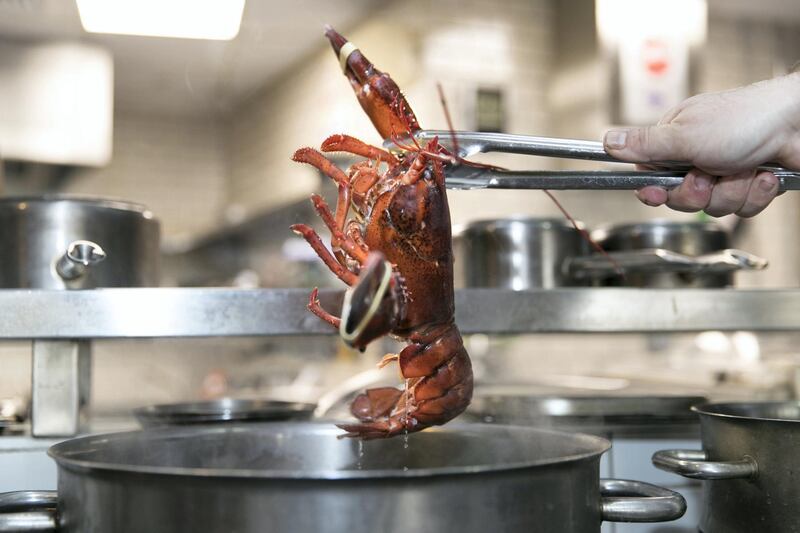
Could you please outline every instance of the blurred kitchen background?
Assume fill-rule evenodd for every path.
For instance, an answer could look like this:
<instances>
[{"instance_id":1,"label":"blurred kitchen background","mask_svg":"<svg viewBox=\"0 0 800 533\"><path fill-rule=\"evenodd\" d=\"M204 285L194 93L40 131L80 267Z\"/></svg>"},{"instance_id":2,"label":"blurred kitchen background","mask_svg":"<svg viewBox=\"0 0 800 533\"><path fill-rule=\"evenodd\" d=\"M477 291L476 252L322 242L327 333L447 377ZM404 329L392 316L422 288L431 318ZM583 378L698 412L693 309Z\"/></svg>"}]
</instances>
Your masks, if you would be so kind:
<instances>
[{"instance_id":1,"label":"blurred kitchen background","mask_svg":"<svg viewBox=\"0 0 800 533\"><path fill-rule=\"evenodd\" d=\"M442 84L456 128L600 140L611 125L654 123L667 108L694 93L728 89L786 73L800 57L800 5L794 0L418 0L392 1L360 0L246 0L239 29L226 40L93 33L85 30L74 0L0 0L0 192L6 196L58 193L120 198L146 205L162 222L162 286L341 287L288 226L301 220L322 228L307 200L312 191L333 192L313 169L289 161L296 147L318 145L328 134L345 132L376 144L381 142L356 101L323 34L323 24L330 23L357 44L380 69L390 73L404 90L424 128L447 128L435 87ZM480 383L523 382L537 391L705 394L713 397L784 398L797 395L798 335L708 332L697 335L472 335L467 339ZM91 408L97 413L119 413L146 404L232 395L313 400L347 377L370 368L391 345L376 346L363 355L345 348L335 336L299 338L95 341ZM800 196L789 192L761 215L745 222L730 216L720 222L735 233L734 246L769 259L768 270L737 275L737 287L797 287L800 283ZM558 192L565 209L590 228L654 219L698 220L699 216L646 207L626 192ZM561 217L555 205L541 192L450 191L453 223L514 215ZM0 343L0 397L28 396L30 389L30 343ZM490 160L514 168L597 168L597 164L495 155ZM169 25L169 12L153 17L157 34ZM188 10L178 16L199 24L202 17Z\"/></svg>"}]
</instances>

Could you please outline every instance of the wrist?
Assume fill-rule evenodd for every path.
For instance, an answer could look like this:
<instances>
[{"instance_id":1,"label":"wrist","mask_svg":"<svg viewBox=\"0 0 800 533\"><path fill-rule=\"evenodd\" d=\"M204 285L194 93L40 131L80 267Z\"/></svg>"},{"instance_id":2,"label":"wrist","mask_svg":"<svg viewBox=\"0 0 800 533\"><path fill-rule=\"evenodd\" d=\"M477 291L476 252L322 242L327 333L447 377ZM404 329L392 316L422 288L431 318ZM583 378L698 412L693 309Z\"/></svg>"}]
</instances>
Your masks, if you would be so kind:
<instances>
[{"instance_id":1,"label":"wrist","mask_svg":"<svg viewBox=\"0 0 800 533\"><path fill-rule=\"evenodd\" d=\"M783 95L786 95L786 106L782 113L784 113L784 130L783 141L779 153L779 161L786 162L789 166L797 167L800 157L800 72L795 68L793 71L779 79L779 87Z\"/></svg>"}]
</instances>

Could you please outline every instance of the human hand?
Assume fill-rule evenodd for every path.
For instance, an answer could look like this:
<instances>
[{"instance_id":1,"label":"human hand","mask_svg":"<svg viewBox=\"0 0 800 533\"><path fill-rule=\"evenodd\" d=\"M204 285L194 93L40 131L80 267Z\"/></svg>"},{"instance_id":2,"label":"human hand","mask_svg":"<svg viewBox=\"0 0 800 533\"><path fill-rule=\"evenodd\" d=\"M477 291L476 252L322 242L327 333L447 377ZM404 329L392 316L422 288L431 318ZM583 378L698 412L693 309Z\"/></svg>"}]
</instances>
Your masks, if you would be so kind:
<instances>
[{"instance_id":1,"label":"human hand","mask_svg":"<svg viewBox=\"0 0 800 533\"><path fill-rule=\"evenodd\" d=\"M721 216L733 213L748 218L762 211L777 195L778 179L770 172L757 170L757 166L774 161L787 168L800 170L800 72L725 92L702 94L688 99L667 112L656 126L612 130L606 133L603 143L607 152L617 159L645 164L663 161L686 161L694 166L680 186L668 191L659 187L646 187L636 192L642 202L654 206L665 204L673 209L690 212L702 210L712 216Z\"/></svg>"}]
</instances>

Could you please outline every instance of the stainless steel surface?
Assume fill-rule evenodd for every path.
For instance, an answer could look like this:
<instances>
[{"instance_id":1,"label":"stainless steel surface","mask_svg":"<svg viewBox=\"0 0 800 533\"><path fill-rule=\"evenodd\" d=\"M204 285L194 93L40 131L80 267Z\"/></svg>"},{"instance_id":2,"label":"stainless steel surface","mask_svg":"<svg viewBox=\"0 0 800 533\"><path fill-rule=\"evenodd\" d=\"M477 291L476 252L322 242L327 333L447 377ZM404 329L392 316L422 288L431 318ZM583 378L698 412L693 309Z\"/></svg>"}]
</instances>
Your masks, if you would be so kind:
<instances>
[{"instance_id":1,"label":"stainless steel surface","mask_svg":"<svg viewBox=\"0 0 800 533\"><path fill-rule=\"evenodd\" d=\"M730 251L730 234L715 222L679 222L663 220L654 220L646 222L613 226L592 232L592 236L603 249L610 253L626 252L659 249L689 257L703 258L694 263L703 262L710 266L720 263L724 268L698 268L691 261L687 261L684 269L670 272L659 268L628 268L623 279L618 276L606 278L606 284L642 287L679 288L706 288L732 286L734 281L733 271L728 268L737 264L759 268L766 266L766 261L752 256L744 256L744 252Z\"/></svg>"},{"instance_id":2,"label":"stainless steel surface","mask_svg":"<svg viewBox=\"0 0 800 533\"><path fill-rule=\"evenodd\" d=\"M134 409L134 415L143 427L156 427L195 424L217 423L221 422L301 420L310 418L315 408L314 404L268 400L255 400L224 398L219 400L157 405Z\"/></svg>"},{"instance_id":3,"label":"stainless steel surface","mask_svg":"<svg viewBox=\"0 0 800 533\"><path fill-rule=\"evenodd\" d=\"M135 338L335 334L334 330L306 311L309 289L250 289L161 288L157 289L108 289L85 291L46 291L0 290L0 339ZM588 332L684 332L713 330L734 331L797 331L800 327L800 290L791 288L758 290L702 289L565 288L542 290L516 291L501 289L463 289L456 292L456 320L463 333ZM322 290L320 296L323 306L332 310L341 309L342 291Z\"/></svg>"},{"instance_id":4,"label":"stainless steel surface","mask_svg":"<svg viewBox=\"0 0 800 533\"><path fill-rule=\"evenodd\" d=\"M67 436L75 435L84 428L87 419L86 412L90 396L91 374L91 348L90 341L58 340L34 340L33 345L31 403L32 404L31 421L32 432L36 437Z\"/></svg>"},{"instance_id":5,"label":"stainless steel surface","mask_svg":"<svg viewBox=\"0 0 800 533\"><path fill-rule=\"evenodd\" d=\"M414 133L415 139L427 141L436 137L443 146L452 150L455 148L453 140L458 141L458 148L463 158L480 153L500 152L573 159L629 163L617 159L606 153L601 142L585 140L488 132L436 130L422 130ZM691 168L690 163L677 161L642 161L641 163L665 165L676 168ZM776 163L767 163L764 168L780 169ZM384 143L391 148L395 147L393 140L388 140Z\"/></svg>"},{"instance_id":6,"label":"stainless steel surface","mask_svg":"<svg viewBox=\"0 0 800 533\"><path fill-rule=\"evenodd\" d=\"M59 530L67 532L200 531L213 533L234 531L309 532L482 532L488 531L556 533L599 531L601 520L642 521L677 519L686 509L680 494L641 483L598 480L599 457L609 446L603 438L507 426L457 425L410 435L406 444L402 438L362 442L334 438L341 432L329 424L279 423L173 428L84 437L55 445L49 452L59 465Z\"/></svg>"},{"instance_id":7,"label":"stainless steel surface","mask_svg":"<svg viewBox=\"0 0 800 533\"><path fill-rule=\"evenodd\" d=\"M103 261L106 257L105 251L97 244L90 241L82 240L78 240L69 244L66 251L55 264L56 271L64 280L73 280L85 275L89 268L94 265Z\"/></svg>"},{"instance_id":8,"label":"stainless steel surface","mask_svg":"<svg viewBox=\"0 0 800 533\"><path fill-rule=\"evenodd\" d=\"M683 181L687 171L531 171L497 170L471 166L465 164L449 168L446 172L446 186L453 189L464 190L478 189L585 190L633 190L648 186L657 186L669 189L679 186ZM786 170L772 170L778 180L778 191L800 190L800 173Z\"/></svg>"},{"instance_id":9,"label":"stainless steel surface","mask_svg":"<svg viewBox=\"0 0 800 533\"><path fill-rule=\"evenodd\" d=\"M520 290L581 285L570 276L566 266L571 257L589 254L589 245L569 222L563 219L531 218L512 218L504 219L475 221L455 231L455 260L457 275L457 285L468 287L488 287Z\"/></svg>"},{"instance_id":10,"label":"stainless steel surface","mask_svg":"<svg viewBox=\"0 0 800 533\"><path fill-rule=\"evenodd\" d=\"M0 242L4 255L15 259L0 263L0 288L38 288L53 289L109 287L141 287L158 285L159 249L159 224L150 212L141 206L124 202L56 196L0 199ZM86 270L85 275L72 279L64 279L57 272L55 266L68 250L68 246L76 241L90 241L103 249L108 258ZM79 246L74 252L83 251Z\"/></svg>"},{"instance_id":11,"label":"stainless steel surface","mask_svg":"<svg viewBox=\"0 0 800 533\"><path fill-rule=\"evenodd\" d=\"M461 157L467 157L480 153L501 152L564 158L603 161L612 162L616 160L605 152L602 143L594 141L497 133L460 131L452 132L445 130L423 130L415 133L416 139L427 141L436 137L443 146L453 151L455 147L453 141L455 135ZM393 141L386 141L386 146L394 148Z\"/></svg>"},{"instance_id":12,"label":"stainless steel surface","mask_svg":"<svg viewBox=\"0 0 800 533\"><path fill-rule=\"evenodd\" d=\"M652 165L670 167L673 171L637 172L588 172L508 171L471 167L464 165L448 169L447 185L456 188L554 189L634 189L649 185L656 185L671 189L680 184L691 165L687 162L665 161L640 161ZM415 133L415 137L422 142L436 138L444 146L454 153L457 145L460 156L467 157L479 153L500 152L564 158L627 163L614 158L605 152L602 143L595 141L531 136L496 133L435 130L424 130ZM800 173L784 169L773 163L768 163L762 167L773 171L778 178L780 190L800 190ZM387 140L384 144L389 148L395 148L394 140Z\"/></svg>"},{"instance_id":13,"label":"stainless steel surface","mask_svg":"<svg viewBox=\"0 0 800 533\"><path fill-rule=\"evenodd\" d=\"M796 481L800 475L800 457L797 453L797 444L800 440L800 402L766 402L762 403L732 403L706 404L693 408L700 416L703 451L669 450L656 453L652 460L657 467L692 478L705 480L703 489L705 505L700 527L705 532L748 533L756 531L767 533L788 533L800 531L800 510L797 506L800 496L800 484Z\"/></svg>"}]
</instances>

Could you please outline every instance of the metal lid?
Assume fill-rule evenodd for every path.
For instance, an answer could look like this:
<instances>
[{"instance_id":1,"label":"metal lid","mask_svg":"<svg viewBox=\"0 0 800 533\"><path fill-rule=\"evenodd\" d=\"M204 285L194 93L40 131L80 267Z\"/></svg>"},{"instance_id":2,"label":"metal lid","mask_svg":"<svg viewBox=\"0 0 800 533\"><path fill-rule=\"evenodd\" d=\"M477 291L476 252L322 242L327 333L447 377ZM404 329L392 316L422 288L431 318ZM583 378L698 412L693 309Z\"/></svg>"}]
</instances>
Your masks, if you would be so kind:
<instances>
[{"instance_id":1,"label":"metal lid","mask_svg":"<svg viewBox=\"0 0 800 533\"><path fill-rule=\"evenodd\" d=\"M562 229L574 231L575 229L571 222L564 218L554 217L528 217L520 215L506 218L474 220L466 223L453 226L453 235L462 234L469 231L490 231L517 225L518 226L527 226L532 228L536 228L560 230ZM580 229L584 229L585 225L579 221L575 221Z\"/></svg>"},{"instance_id":2,"label":"metal lid","mask_svg":"<svg viewBox=\"0 0 800 533\"><path fill-rule=\"evenodd\" d=\"M310 418L315 408L315 404L269 400L256 400L224 398L218 400L202 402L196 402L156 405L135 409L134 415L143 427L169 426L221 422L252 421L275 421L305 419Z\"/></svg>"},{"instance_id":3,"label":"metal lid","mask_svg":"<svg viewBox=\"0 0 800 533\"><path fill-rule=\"evenodd\" d=\"M35 204L71 203L84 205L90 207L128 211L141 214L148 218L154 218L152 212L144 205L123 200L99 197L80 195L58 194L47 194L36 196L26 196L0 197L0 207L13 205L18 209L20 204L28 205Z\"/></svg>"},{"instance_id":4,"label":"metal lid","mask_svg":"<svg viewBox=\"0 0 800 533\"><path fill-rule=\"evenodd\" d=\"M55 444L48 452L61 467L77 471L105 471L212 478L228 478L326 480L427 477L445 475L467 475L530 468L596 459L610 447L607 440L589 435L571 434L529 428L486 424L452 425L430 429L404 437L366 441L339 438L343 433L332 424L297 422L178 427L83 437Z\"/></svg>"},{"instance_id":5,"label":"metal lid","mask_svg":"<svg viewBox=\"0 0 800 533\"><path fill-rule=\"evenodd\" d=\"M692 407L693 411L701 415L705 415L717 418L742 420L747 421L764 421L789 424L795 424L800 423L800 402L796 401L788 402L740 402L718 403L707 403Z\"/></svg>"}]
</instances>

